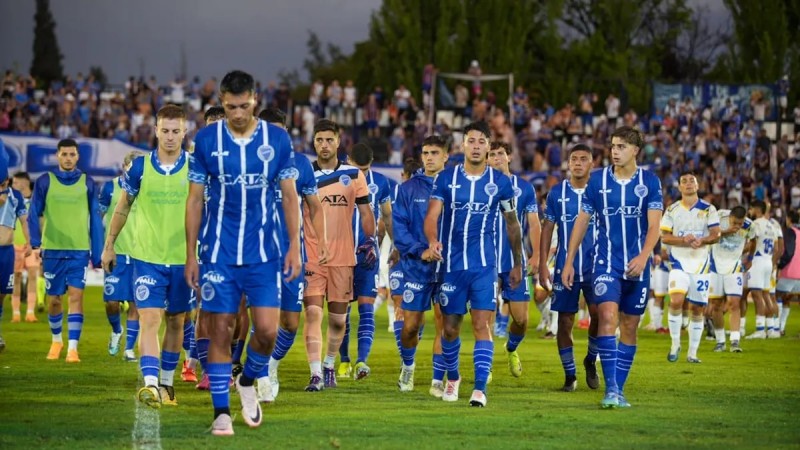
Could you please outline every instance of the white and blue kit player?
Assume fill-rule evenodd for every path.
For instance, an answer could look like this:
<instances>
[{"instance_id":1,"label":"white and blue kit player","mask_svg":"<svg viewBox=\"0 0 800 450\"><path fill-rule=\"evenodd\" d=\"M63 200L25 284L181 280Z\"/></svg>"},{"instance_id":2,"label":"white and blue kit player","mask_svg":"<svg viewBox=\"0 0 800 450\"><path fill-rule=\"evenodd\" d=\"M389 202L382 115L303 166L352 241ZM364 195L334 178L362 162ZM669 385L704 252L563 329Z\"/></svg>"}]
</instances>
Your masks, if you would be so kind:
<instances>
[{"instance_id":1,"label":"white and blue kit player","mask_svg":"<svg viewBox=\"0 0 800 450\"><path fill-rule=\"evenodd\" d=\"M635 160L644 143L640 132L630 127L620 127L612 134L611 151L613 165L591 173L582 205L582 210L575 222L562 275L564 287L571 290L574 286L575 274L574 264L578 249L587 231L591 216L595 216L597 232L593 273L594 300L598 307L598 352L601 360L606 389L605 396L601 403L602 408L629 407L623 391L636 351L636 334L640 317L645 311L649 283L650 257L659 238L659 225L663 209L663 200L660 180L651 172L638 167ZM615 334L618 324L620 329L620 342L617 346Z\"/></svg>"},{"instance_id":2,"label":"white and blue kit player","mask_svg":"<svg viewBox=\"0 0 800 450\"><path fill-rule=\"evenodd\" d=\"M187 240L186 277L188 283L202 294L201 309L210 316L210 337L207 369L215 418L212 424L212 435L233 435L229 403L229 378L232 370L230 352L231 332L241 296L245 295L251 312L253 329L242 374L237 380L244 421L253 428L261 424L261 409L254 386L255 379L267 363L277 335L282 284L281 263L288 282L297 277L301 269L298 198L295 183L297 176L290 138L284 129L254 118L255 100L255 81L251 75L241 71L232 71L225 75L220 84L220 98L227 119L205 128L197 134L189 172L190 190L186 216ZM290 242L286 255L282 255L280 231L272 216L278 188L282 191L283 208ZM200 227L204 206L204 191L208 184L207 215L202 231ZM199 254L194 243L195 239L199 241Z\"/></svg>"},{"instance_id":3,"label":"white and blue kit player","mask_svg":"<svg viewBox=\"0 0 800 450\"><path fill-rule=\"evenodd\" d=\"M3 241L0 241L0 302L5 301L5 296L12 293L14 284L14 230L19 219L27 244L30 240L28 230L28 209L24 198L21 193L10 186L11 180L7 179L0 184L0 227L5 227L4 233L0 231L0 236L3 236ZM0 318L2 316L2 307L0 303Z\"/></svg>"},{"instance_id":4,"label":"white and blue kit player","mask_svg":"<svg viewBox=\"0 0 800 450\"><path fill-rule=\"evenodd\" d=\"M548 195L545 207L541 255L548 255L551 249L551 240L554 234L557 240L553 284L554 298L550 306L551 310L558 312L558 322L557 340L559 355L565 374L565 381L562 391L573 392L577 386L576 367L574 357L572 332L575 316L579 309L579 300L582 293L588 306L591 319L589 330L587 354L583 361L587 385L592 389L599 388L599 380L595 366L597 354L597 308L593 301L594 293L591 281L595 250L596 220L594 216L590 218L588 230L578 248L578 252L573 264L576 285L571 289L565 289L561 277L567 256L569 243L576 219L581 211L592 163L592 149L583 144L577 144L570 149L568 161L571 177L552 187ZM550 271L545 261L540 262L540 279L550 279Z\"/></svg>"},{"instance_id":5,"label":"white and blue kit player","mask_svg":"<svg viewBox=\"0 0 800 450\"><path fill-rule=\"evenodd\" d=\"M475 384L469 405L481 407L486 405L485 389L492 363L494 349L489 328L491 314L496 309L497 269L495 235L498 215L501 211L506 219L506 228L515 260L515 265L509 278L512 289L522 281L522 246L521 229L516 216L513 187L509 178L502 173L487 166L490 132L486 122L476 122L465 127L464 152L466 162L447 169L437 175L425 220L425 234L434 258L441 261L442 278L440 305L444 318L442 349L447 369L448 379L442 399L450 402L458 400L458 389L461 381L458 355L461 344L459 336L463 316L469 307L476 341L473 356L475 371Z\"/></svg>"}]
</instances>

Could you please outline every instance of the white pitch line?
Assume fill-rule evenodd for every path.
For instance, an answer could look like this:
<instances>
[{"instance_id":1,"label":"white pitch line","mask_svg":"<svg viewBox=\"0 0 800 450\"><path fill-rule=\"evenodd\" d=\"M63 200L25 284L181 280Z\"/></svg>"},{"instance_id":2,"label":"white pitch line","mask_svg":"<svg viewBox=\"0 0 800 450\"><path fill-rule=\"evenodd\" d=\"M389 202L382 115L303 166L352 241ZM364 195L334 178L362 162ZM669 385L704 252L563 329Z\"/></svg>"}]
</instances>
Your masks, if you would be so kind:
<instances>
[{"instance_id":1,"label":"white pitch line","mask_svg":"<svg viewBox=\"0 0 800 450\"><path fill-rule=\"evenodd\" d=\"M142 450L162 450L160 438L160 416L158 410L146 406L139 402L136 396L134 396L135 412L135 420L132 432L132 445L133 449Z\"/></svg>"}]
</instances>

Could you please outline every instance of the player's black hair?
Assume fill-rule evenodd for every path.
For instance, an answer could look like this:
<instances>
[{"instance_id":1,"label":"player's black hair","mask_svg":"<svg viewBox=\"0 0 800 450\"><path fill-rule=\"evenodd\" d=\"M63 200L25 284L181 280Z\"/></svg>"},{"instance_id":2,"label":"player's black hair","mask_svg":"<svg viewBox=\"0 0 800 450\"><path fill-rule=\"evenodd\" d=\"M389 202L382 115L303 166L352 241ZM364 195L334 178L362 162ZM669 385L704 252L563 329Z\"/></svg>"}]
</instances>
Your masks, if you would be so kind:
<instances>
[{"instance_id":1,"label":"player's black hair","mask_svg":"<svg viewBox=\"0 0 800 450\"><path fill-rule=\"evenodd\" d=\"M505 152L507 155L511 155L512 151L511 147L508 143L500 141L492 141L490 145L490 150L496 150L502 148Z\"/></svg>"},{"instance_id":2,"label":"player's black hair","mask_svg":"<svg viewBox=\"0 0 800 450\"><path fill-rule=\"evenodd\" d=\"M593 156L593 152L591 148L587 145L583 143L579 143L574 145L569 149L568 155L572 155L574 152L583 151L588 153Z\"/></svg>"},{"instance_id":3,"label":"player's black hair","mask_svg":"<svg viewBox=\"0 0 800 450\"><path fill-rule=\"evenodd\" d=\"M421 163L415 158L408 158L404 161L403 168L403 173L408 177L412 176L415 173L422 167ZM433 145L432 143L428 145Z\"/></svg>"},{"instance_id":4,"label":"player's black hair","mask_svg":"<svg viewBox=\"0 0 800 450\"><path fill-rule=\"evenodd\" d=\"M286 124L286 115L281 109L271 106L261 111L258 115L259 119L263 120L269 123L278 124L285 126Z\"/></svg>"},{"instance_id":5,"label":"player's black hair","mask_svg":"<svg viewBox=\"0 0 800 450\"><path fill-rule=\"evenodd\" d=\"M735 207L731 209L730 215L739 219L744 219L746 216L747 211L746 210L743 206L735 206Z\"/></svg>"},{"instance_id":6,"label":"player's black hair","mask_svg":"<svg viewBox=\"0 0 800 450\"><path fill-rule=\"evenodd\" d=\"M204 121L207 122L211 119L217 120L221 119L225 117L225 112L223 107L218 105L209 107L204 114Z\"/></svg>"},{"instance_id":7,"label":"player's black hair","mask_svg":"<svg viewBox=\"0 0 800 450\"><path fill-rule=\"evenodd\" d=\"M372 163L373 159L373 149L365 143L361 142L354 145L351 150L351 158L354 163L360 166L366 166Z\"/></svg>"},{"instance_id":8,"label":"player's black hair","mask_svg":"<svg viewBox=\"0 0 800 450\"><path fill-rule=\"evenodd\" d=\"M644 139L641 132L633 127L627 126L623 126L618 128L612 133L611 138L612 139L615 137L622 139L626 143L636 146L637 148L642 149L644 145Z\"/></svg>"},{"instance_id":9,"label":"player's black hair","mask_svg":"<svg viewBox=\"0 0 800 450\"><path fill-rule=\"evenodd\" d=\"M487 122L483 121L477 121L471 123L465 127L463 131L465 136L471 131L477 131L483 134L488 140L491 136L490 128Z\"/></svg>"},{"instance_id":10,"label":"player's black hair","mask_svg":"<svg viewBox=\"0 0 800 450\"><path fill-rule=\"evenodd\" d=\"M329 119L320 119L315 123L313 135L316 136L316 134L320 132L329 131L333 132L338 137L340 133L340 128L337 123Z\"/></svg>"},{"instance_id":11,"label":"player's black hair","mask_svg":"<svg viewBox=\"0 0 800 450\"><path fill-rule=\"evenodd\" d=\"M221 81L219 89L221 95L228 93L235 95L250 93L255 91L255 82L253 76L246 72L239 70L234 70L226 74Z\"/></svg>"},{"instance_id":12,"label":"player's black hair","mask_svg":"<svg viewBox=\"0 0 800 450\"><path fill-rule=\"evenodd\" d=\"M698 177L695 171L691 170L685 170L681 172L678 178L678 180L679 180L685 176L691 176L695 177L696 180Z\"/></svg>"},{"instance_id":13,"label":"player's black hair","mask_svg":"<svg viewBox=\"0 0 800 450\"><path fill-rule=\"evenodd\" d=\"M800 212L798 212L798 210L791 209L787 211L787 217L791 224L796 225L800 225Z\"/></svg>"},{"instance_id":14,"label":"player's black hair","mask_svg":"<svg viewBox=\"0 0 800 450\"><path fill-rule=\"evenodd\" d=\"M33 182L28 172L20 171L21 172L16 172L13 176L13 178L27 180L30 189L33 189Z\"/></svg>"},{"instance_id":15,"label":"player's black hair","mask_svg":"<svg viewBox=\"0 0 800 450\"><path fill-rule=\"evenodd\" d=\"M77 142L73 139L67 138L68 139L63 139L58 142L57 145L57 152L66 147L73 147L78 148L78 146Z\"/></svg>"},{"instance_id":16,"label":"player's black hair","mask_svg":"<svg viewBox=\"0 0 800 450\"><path fill-rule=\"evenodd\" d=\"M767 207L765 202L760 200L755 200L750 203L751 208L755 208L760 210L759 211L763 214L765 214L767 210Z\"/></svg>"},{"instance_id":17,"label":"player's black hair","mask_svg":"<svg viewBox=\"0 0 800 450\"><path fill-rule=\"evenodd\" d=\"M440 148L446 152L448 151L449 147L447 138L439 135L430 135L425 137L422 143L422 147L428 146L432 146Z\"/></svg>"}]
</instances>

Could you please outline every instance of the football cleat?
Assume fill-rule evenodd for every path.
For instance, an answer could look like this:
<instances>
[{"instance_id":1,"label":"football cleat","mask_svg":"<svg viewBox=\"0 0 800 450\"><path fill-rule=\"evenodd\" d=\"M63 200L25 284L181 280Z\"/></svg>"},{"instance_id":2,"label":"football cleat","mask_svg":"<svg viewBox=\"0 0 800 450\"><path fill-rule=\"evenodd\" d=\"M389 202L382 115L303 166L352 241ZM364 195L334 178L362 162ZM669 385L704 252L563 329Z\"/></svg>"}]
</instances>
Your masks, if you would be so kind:
<instances>
[{"instance_id":1,"label":"football cleat","mask_svg":"<svg viewBox=\"0 0 800 450\"><path fill-rule=\"evenodd\" d=\"M336 376L335 372L333 368L327 368L323 367L323 371L324 387L329 389L337 387L337 383Z\"/></svg>"},{"instance_id":2,"label":"football cleat","mask_svg":"<svg viewBox=\"0 0 800 450\"><path fill-rule=\"evenodd\" d=\"M194 387L198 390L210 390L210 382L209 377L207 373L204 373L202 376L200 382Z\"/></svg>"},{"instance_id":3,"label":"football cleat","mask_svg":"<svg viewBox=\"0 0 800 450\"><path fill-rule=\"evenodd\" d=\"M722 342L720 342L716 344L713 350L713 352L724 352L726 349L726 344Z\"/></svg>"},{"instance_id":4,"label":"football cleat","mask_svg":"<svg viewBox=\"0 0 800 450\"><path fill-rule=\"evenodd\" d=\"M275 364L274 368L270 367L268 369L268 378L269 376L272 391L272 395L273 401L277 398L279 392L280 384L279 385L278 368Z\"/></svg>"},{"instance_id":5,"label":"football cleat","mask_svg":"<svg viewBox=\"0 0 800 450\"><path fill-rule=\"evenodd\" d=\"M473 390L470 400L469 404L473 407L485 407L487 402L486 396L484 392L479 390Z\"/></svg>"},{"instance_id":6,"label":"football cleat","mask_svg":"<svg viewBox=\"0 0 800 450\"><path fill-rule=\"evenodd\" d=\"M262 421L262 412L255 386L242 386L240 383L241 379L241 375L236 378L236 386L239 393L242 409L242 414L244 422L251 428L255 428L259 427Z\"/></svg>"},{"instance_id":7,"label":"football cleat","mask_svg":"<svg viewBox=\"0 0 800 450\"><path fill-rule=\"evenodd\" d=\"M133 350L126 350L123 357L124 361L129 362L137 362L137 358Z\"/></svg>"},{"instance_id":8,"label":"football cleat","mask_svg":"<svg viewBox=\"0 0 800 450\"><path fill-rule=\"evenodd\" d=\"M323 390L325 386L321 376L318 374L313 374L310 379L309 383L304 390L307 392L318 392Z\"/></svg>"},{"instance_id":9,"label":"football cleat","mask_svg":"<svg viewBox=\"0 0 800 450\"><path fill-rule=\"evenodd\" d=\"M587 386L591 389L598 389L600 382L596 366L596 360L591 360L588 356L584 358L583 363L586 374L586 382Z\"/></svg>"},{"instance_id":10,"label":"football cleat","mask_svg":"<svg viewBox=\"0 0 800 450\"><path fill-rule=\"evenodd\" d=\"M607 392L601 402L601 409L611 409L619 407L619 399L618 395L614 392Z\"/></svg>"},{"instance_id":11,"label":"football cleat","mask_svg":"<svg viewBox=\"0 0 800 450\"><path fill-rule=\"evenodd\" d=\"M275 400L272 394L272 390L271 383L269 377L260 377L257 381L257 385L258 401L262 403L271 403Z\"/></svg>"},{"instance_id":12,"label":"football cleat","mask_svg":"<svg viewBox=\"0 0 800 450\"><path fill-rule=\"evenodd\" d=\"M351 378L353 373L352 367L349 362L341 362L339 365L337 373L338 377L344 379Z\"/></svg>"},{"instance_id":13,"label":"football cleat","mask_svg":"<svg viewBox=\"0 0 800 450\"><path fill-rule=\"evenodd\" d=\"M196 372L194 367L191 367L188 360L184 360L181 376L182 381L196 383L197 381L197 377Z\"/></svg>"},{"instance_id":14,"label":"football cleat","mask_svg":"<svg viewBox=\"0 0 800 450\"><path fill-rule=\"evenodd\" d=\"M738 340L734 341L731 341L730 350L733 353L741 353L743 352L742 348L741 348Z\"/></svg>"},{"instance_id":15,"label":"football cleat","mask_svg":"<svg viewBox=\"0 0 800 450\"><path fill-rule=\"evenodd\" d=\"M631 404L628 402L623 394L619 394L618 397L618 405L616 405L620 408L630 408Z\"/></svg>"},{"instance_id":16,"label":"football cleat","mask_svg":"<svg viewBox=\"0 0 800 450\"><path fill-rule=\"evenodd\" d=\"M561 390L564 392L573 392L576 390L577 386L577 378L574 376L566 376L564 384Z\"/></svg>"},{"instance_id":17,"label":"football cleat","mask_svg":"<svg viewBox=\"0 0 800 450\"><path fill-rule=\"evenodd\" d=\"M30 323L34 323L38 322L38 320L34 314L35 313L27 313L25 318L25 322Z\"/></svg>"},{"instance_id":18,"label":"football cleat","mask_svg":"<svg viewBox=\"0 0 800 450\"><path fill-rule=\"evenodd\" d=\"M65 362L70 363L77 363L81 362L79 355L77 350L68 350L67 357L66 355Z\"/></svg>"},{"instance_id":19,"label":"football cleat","mask_svg":"<svg viewBox=\"0 0 800 450\"><path fill-rule=\"evenodd\" d=\"M161 384L158 388L162 404L170 406L177 406L178 404L175 394L174 387Z\"/></svg>"},{"instance_id":20,"label":"football cleat","mask_svg":"<svg viewBox=\"0 0 800 450\"><path fill-rule=\"evenodd\" d=\"M357 380L361 380L367 377L370 373L370 368L365 362L361 361L356 364L355 369L354 378Z\"/></svg>"},{"instance_id":21,"label":"football cleat","mask_svg":"<svg viewBox=\"0 0 800 450\"><path fill-rule=\"evenodd\" d=\"M431 386L429 390L430 395L434 396L436 398L442 398L442 397L444 393L444 385L442 381L439 381L433 380Z\"/></svg>"},{"instance_id":22,"label":"football cleat","mask_svg":"<svg viewBox=\"0 0 800 450\"><path fill-rule=\"evenodd\" d=\"M63 342L52 342L51 346L47 355L45 359L52 360L56 360L60 358L60 353L63 348Z\"/></svg>"},{"instance_id":23,"label":"football cleat","mask_svg":"<svg viewBox=\"0 0 800 450\"><path fill-rule=\"evenodd\" d=\"M400 392L408 392L413 391L414 387L414 377L415 365L410 366L402 365L401 371L398 382L398 385Z\"/></svg>"},{"instance_id":24,"label":"football cleat","mask_svg":"<svg viewBox=\"0 0 800 450\"><path fill-rule=\"evenodd\" d=\"M511 375L517 378L521 377L522 373L522 366L520 358L518 353L516 350L512 352L507 352L508 358L508 365Z\"/></svg>"},{"instance_id":25,"label":"football cleat","mask_svg":"<svg viewBox=\"0 0 800 450\"><path fill-rule=\"evenodd\" d=\"M696 357L688 356L687 357L687 362L689 363L698 364L702 362L701 360Z\"/></svg>"},{"instance_id":26,"label":"football cleat","mask_svg":"<svg viewBox=\"0 0 800 450\"><path fill-rule=\"evenodd\" d=\"M120 349L120 342L122 334L120 333L113 333L112 331L108 346L108 352L110 356L116 356Z\"/></svg>"},{"instance_id":27,"label":"football cleat","mask_svg":"<svg viewBox=\"0 0 800 450\"><path fill-rule=\"evenodd\" d=\"M142 403L151 408L158 409L160 408L162 403L161 399L160 390L156 387L151 385L143 387L138 391L137 396L138 400Z\"/></svg>"},{"instance_id":28,"label":"football cleat","mask_svg":"<svg viewBox=\"0 0 800 450\"><path fill-rule=\"evenodd\" d=\"M675 362L678 360L678 356L680 352L681 348L679 346L675 352L674 354L671 349L669 353L668 352L667 360L670 362Z\"/></svg>"},{"instance_id":29,"label":"football cleat","mask_svg":"<svg viewBox=\"0 0 800 450\"><path fill-rule=\"evenodd\" d=\"M442 396L442 400L448 402L456 402L458 399L458 393L461 380L457 379L458 380L448 380L446 383L443 395Z\"/></svg>"},{"instance_id":30,"label":"football cleat","mask_svg":"<svg viewBox=\"0 0 800 450\"><path fill-rule=\"evenodd\" d=\"M751 340L752 339L765 339L767 338L767 334L764 330L760 330L753 333L745 337L745 339Z\"/></svg>"},{"instance_id":31,"label":"football cleat","mask_svg":"<svg viewBox=\"0 0 800 450\"><path fill-rule=\"evenodd\" d=\"M211 431L212 435L219 436L230 436L234 435L234 431L232 425L232 420L230 415L226 414L221 414L214 420L212 424Z\"/></svg>"}]
</instances>

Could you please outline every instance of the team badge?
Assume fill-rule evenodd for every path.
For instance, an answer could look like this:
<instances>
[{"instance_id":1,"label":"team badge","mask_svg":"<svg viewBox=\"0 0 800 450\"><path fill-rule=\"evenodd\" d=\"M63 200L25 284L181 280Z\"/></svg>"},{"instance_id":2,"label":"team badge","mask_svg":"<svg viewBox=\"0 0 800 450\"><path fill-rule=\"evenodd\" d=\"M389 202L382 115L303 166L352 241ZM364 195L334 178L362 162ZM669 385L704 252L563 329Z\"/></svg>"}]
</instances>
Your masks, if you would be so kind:
<instances>
[{"instance_id":1,"label":"team badge","mask_svg":"<svg viewBox=\"0 0 800 450\"><path fill-rule=\"evenodd\" d=\"M440 306L445 307L448 305L449 301L448 296L443 292L439 295Z\"/></svg>"},{"instance_id":2,"label":"team badge","mask_svg":"<svg viewBox=\"0 0 800 450\"><path fill-rule=\"evenodd\" d=\"M634 190L635 195L640 198L645 198L648 194L648 190L647 186L643 185L640 184L635 187Z\"/></svg>"},{"instance_id":3,"label":"team badge","mask_svg":"<svg viewBox=\"0 0 800 450\"><path fill-rule=\"evenodd\" d=\"M403 299L404 303L410 303L414 300L414 295L413 291L406 289L403 293Z\"/></svg>"},{"instance_id":4,"label":"team badge","mask_svg":"<svg viewBox=\"0 0 800 450\"><path fill-rule=\"evenodd\" d=\"M140 285L136 287L135 295L137 300L142 301L146 300L149 296L150 292L148 287L144 285Z\"/></svg>"},{"instance_id":5,"label":"team badge","mask_svg":"<svg viewBox=\"0 0 800 450\"><path fill-rule=\"evenodd\" d=\"M396 290L399 288L400 282L398 279L394 278L393 277L390 281L390 286L392 290Z\"/></svg>"},{"instance_id":6,"label":"team badge","mask_svg":"<svg viewBox=\"0 0 800 450\"><path fill-rule=\"evenodd\" d=\"M115 287L111 284L107 283L104 287L104 291L105 295L109 296L113 294L115 291Z\"/></svg>"},{"instance_id":7,"label":"team badge","mask_svg":"<svg viewBox=\"0 0 800 450\"><path fill-rule=\"evenodd\" d=\"M261 145L257 151L257 155L259 159L265 162L269 162L273 160L275 155L275 151L273 147L269 145Z\"/></svg>"},{"instance_id":8,"label":"team badge","mask_svg":"<svg viewBox=\"0 0 800 450\"><path fill-rule=\"evenodd\" d=\"M521 189L517 187L515 187L514 190L514 197L520 197L522 193Z\"/></svg>"},{"instance_id":9,"label":"team badge","mask_svg":"<svg viewBox=\"0 0 800 450\"><path fill-rule=\"evenodd\" d=\"M368 189L370 193L370 194L375 195L377 194L379 189L377 185L373 183L371 183L368 185Z\"/></svg>"},{"instance_id":10,"label":"team badge","mask_svg":"<svg viewBox=\"0 0 800 450\"><path fill-rule=\"evenodd\" d=\"M349 186L351 182L351 178L347 175L341 175L339 179L339 180L345 187Z\"/></svg>"},{"instance_id":11,"label":"team badge","mask_svg":"<svg viewBox=\"0 0 800 450\"><path fill-rule=\"evenodd\" d=\"M607 291L608 290L608 286L604 283L599 283L595 286L594 290L594 294L599 297L600 296L604 295Z\"/></svg>"},{"instance_id":12,"label":"team badge","mask_svg":"<svg viewBox=\"0 0 800 450\"><path fill-rule=\"evenodd\" d=\"M213 284L207 280L201 287L201 295L203 301L210 301L214 298L216 293Z\"/></svg>"},{"instance_id":13,"label":"team badge","mask_svg":"<svg viewBox=\"0 0 800 450\"><path fill-rule=\"evenodd\" d=\"M498 187L495 183L490 183L485 186L484 190L487 195L492 196L496 195L498 191Z\"/></svg>"}]
</instances>

